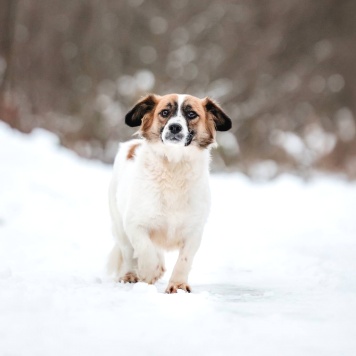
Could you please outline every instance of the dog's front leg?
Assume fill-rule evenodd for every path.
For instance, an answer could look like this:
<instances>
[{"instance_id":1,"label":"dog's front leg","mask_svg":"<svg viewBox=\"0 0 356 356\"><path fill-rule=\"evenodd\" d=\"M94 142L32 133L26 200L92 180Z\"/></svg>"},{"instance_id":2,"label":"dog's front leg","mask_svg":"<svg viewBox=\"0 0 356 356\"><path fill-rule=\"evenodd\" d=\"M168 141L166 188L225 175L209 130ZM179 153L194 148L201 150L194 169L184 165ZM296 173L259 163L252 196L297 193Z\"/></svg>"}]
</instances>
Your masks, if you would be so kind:
<instances>
[{"instance_id":1,"label":"dog's front leg","mask_svg":"<svg viewBox=\"0 0 356 356\"><path fill-rule=\"evenodd\" d=\"M180 249L178 258L174 268L168 285L166 289L166 293L177 293L178 288L190 293L191 289L188 283L188 277L193 261L195 255L200 245L201 236L194 238L189 240L184 242L184 243Z\"/></svg>"},{"instance_id":2,"label":"dog's front leg","mask_svg":"<svg viewBox=\"0 0 356 356\"><path fill-rule=\"evenodd\" d=\"M143 281L150 284L154 283L162 276L165 271L163 255L159 249L155 247L150 238L149 232L147 229L140 227L132 227L128 229L128 235L134 249L134 258L137 258L137 272L139 280Z\"/></svg>"}]
</instances>

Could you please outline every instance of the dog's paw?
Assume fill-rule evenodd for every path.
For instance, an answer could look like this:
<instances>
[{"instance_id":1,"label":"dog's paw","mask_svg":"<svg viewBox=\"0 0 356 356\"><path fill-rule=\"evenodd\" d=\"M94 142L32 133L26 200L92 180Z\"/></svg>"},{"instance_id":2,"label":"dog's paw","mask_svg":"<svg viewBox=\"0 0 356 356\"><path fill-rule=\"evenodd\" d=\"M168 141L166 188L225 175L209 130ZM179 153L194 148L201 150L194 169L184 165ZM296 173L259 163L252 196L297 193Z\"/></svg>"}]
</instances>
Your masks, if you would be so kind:
<instances>
[{"instance_id":1,"label":"dog's paw","mask_svg":"<svg viewBox=\"0 0 356 356\"><path fill-rule=\"evenodd\" d=\"M119 279L120 282L127 283L136 283L140 280L139 279L135 272L129 272L124 275L124 276Z\"/></svg>"},{"instance_id":2,"label":"dog's paw","mask_svg":"<svg viewBox=\"0 0 356 356\"><path fill-rule=\"evenodd\" d=\"M186 292L191 293L191 287L186 283L180 283L170 282L167 287L165 292L168 294L170 294L177 293L178 289L180 289Z\"/></svg>"},{"instance_id":3,"label":"dog's paw","mask_svg":"<svg viewBox=\"0 0 356 356\"><path fill-rule=\"evenodd\" d=\"M164 263L157 253L152 253L151 255L147 254L138 257L138 274L139 280L145 282L149 284L153 284L162 277L165 271Z\"/></svg>"}]
</instances>

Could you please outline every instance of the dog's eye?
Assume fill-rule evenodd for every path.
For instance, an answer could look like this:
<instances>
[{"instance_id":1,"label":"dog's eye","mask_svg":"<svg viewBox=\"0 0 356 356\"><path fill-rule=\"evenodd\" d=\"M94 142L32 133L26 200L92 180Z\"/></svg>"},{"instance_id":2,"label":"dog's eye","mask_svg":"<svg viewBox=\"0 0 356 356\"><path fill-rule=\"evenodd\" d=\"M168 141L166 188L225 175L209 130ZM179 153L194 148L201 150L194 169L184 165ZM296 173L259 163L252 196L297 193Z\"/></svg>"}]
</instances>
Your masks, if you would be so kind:
<instances>
[{"instance_id":1,"label":"dog's eye","mask_svg":"<svg viewBox=\"0 0 356 356\"><path fill-rule=\"evenodd\" d=\"M167 118L169 115L169 110L164 110L163 111L162 110L160 114L163 118Z\"/></svg>"},{"instance_id":2,"label":"dog's eye","mask_svg":"<svg viewBox=\"0 0 356 356\"><path fill-rule=\"evenodd\" d=\"M188 119L193 119L197 117L198 115L193 111L189 111L187 114Z\"/></svg>"}]
</instances>

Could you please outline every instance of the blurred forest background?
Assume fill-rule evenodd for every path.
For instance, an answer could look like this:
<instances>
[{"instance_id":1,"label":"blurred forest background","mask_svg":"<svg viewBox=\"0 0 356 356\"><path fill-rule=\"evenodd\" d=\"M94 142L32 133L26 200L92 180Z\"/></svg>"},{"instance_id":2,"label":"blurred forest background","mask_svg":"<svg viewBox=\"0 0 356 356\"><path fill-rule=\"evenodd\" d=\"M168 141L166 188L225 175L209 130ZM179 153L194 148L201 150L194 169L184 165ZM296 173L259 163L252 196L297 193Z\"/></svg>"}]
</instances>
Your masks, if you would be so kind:
<instances>
[{"instance_id":1,"label":"blurred forest background","mask_svg":"<svg viewBox=\"0 0 356 356\"><path fill-rule=\"evenodd\" d=\"M233 130L218 135L219 149L214 151L214 170L238 170L253 178L270 179L285 171L293 172L306 177L316 170L343 174L354 180L356 175L356 0L215 0L199 1L177 0L0 0L0 119L26 133L39 126L56 133L63 144L82 156L112 162L117 149L118 142L130 138L133 131L124 125L123 116L139 98L148 92L163 94L172 92L187 93L201 97L210 96L217 100L233 120Z\"/></svg>"}]
</instances>

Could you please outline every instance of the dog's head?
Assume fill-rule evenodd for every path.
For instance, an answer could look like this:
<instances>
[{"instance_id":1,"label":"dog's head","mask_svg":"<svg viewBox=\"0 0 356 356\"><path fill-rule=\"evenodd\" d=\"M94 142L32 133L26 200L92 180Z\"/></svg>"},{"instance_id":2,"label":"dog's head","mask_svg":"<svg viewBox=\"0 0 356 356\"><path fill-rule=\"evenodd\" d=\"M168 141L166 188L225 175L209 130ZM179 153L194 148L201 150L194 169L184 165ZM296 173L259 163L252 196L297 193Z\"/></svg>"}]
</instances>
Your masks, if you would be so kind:
<instances>
[{"instance_id":1,"label":"dog's head","mask_svg":"<svg viewBox=\"0 0 356 356\"><path fill-rule=\"evenodd\" d=\"M228 131L231 127L231 120L214 101L208 98L200 99L194 96L173 94L162 96L151 94L139 101L127 114L125 118L125 123L131 127L136 127L140 126L139 134L147 140L154 142L162 142L166 145L181 146L183 147L193 145L203 149L209 147L215 143L215 139L216 131Z\"/></svg>"}]
</instances>

